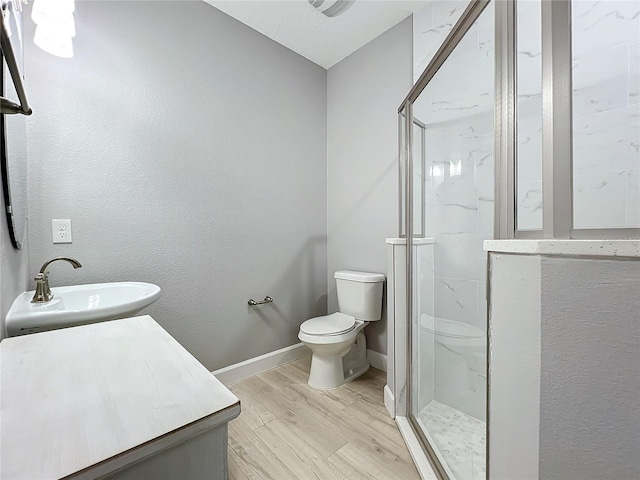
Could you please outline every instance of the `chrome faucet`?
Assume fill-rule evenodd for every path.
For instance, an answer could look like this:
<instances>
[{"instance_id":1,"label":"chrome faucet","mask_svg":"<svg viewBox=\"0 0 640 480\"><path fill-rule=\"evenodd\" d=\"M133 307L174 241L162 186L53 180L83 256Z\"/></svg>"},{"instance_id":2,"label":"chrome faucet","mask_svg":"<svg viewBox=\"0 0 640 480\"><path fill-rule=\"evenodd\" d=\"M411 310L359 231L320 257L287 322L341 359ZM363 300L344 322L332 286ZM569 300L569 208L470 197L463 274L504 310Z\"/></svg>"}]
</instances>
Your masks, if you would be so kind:
<instances>
[{"instance_id":1,"label":"chrome faucet","mask_svg":"<svg viewBox=\"0 0 640 480\"><path fill-rule=\"evenodd\" d=\"M50 301L53 297L48 281L48 268L51 263L61 260L68 262L76 269L83 267L77 260L67 257L56 257L44 263L38 274L34 279L36 282L36 288L34 296L30 303L45 303Z\"/></svg>"}]
</instances>

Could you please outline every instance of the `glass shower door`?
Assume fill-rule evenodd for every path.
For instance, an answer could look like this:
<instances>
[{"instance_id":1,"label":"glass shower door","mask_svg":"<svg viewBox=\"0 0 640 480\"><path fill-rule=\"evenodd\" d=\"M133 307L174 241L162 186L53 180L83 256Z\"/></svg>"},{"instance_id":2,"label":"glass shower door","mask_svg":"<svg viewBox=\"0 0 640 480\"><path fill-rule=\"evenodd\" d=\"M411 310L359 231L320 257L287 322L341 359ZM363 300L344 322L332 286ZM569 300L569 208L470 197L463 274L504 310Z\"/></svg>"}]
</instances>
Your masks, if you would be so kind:
<instances>
[{"instance_id":1,"label":"glass shower door","mask_svg":"<svg viewBox=\"0 0 640 480\"><path fill-rule=\"evenodd\" d=\"M487 352L486 257L482 242L493 238L494 196L493 150L494 144L494 11L491 2L478 18L412 104L413 124L421 126L412 133L424 135L424 141L412 141L411 164L420 166L423 184L413 188L412 198L407 199L415 209L420 207L422 215L413 212L412 219L424 218L424 229L410 228L412 232L424 230L422 237L413 234L411 285L412 290L410 335L411 343L409 417L441 467L441 473L458 480L486 478L486 378Z\"/></svg>"}]
</instances>

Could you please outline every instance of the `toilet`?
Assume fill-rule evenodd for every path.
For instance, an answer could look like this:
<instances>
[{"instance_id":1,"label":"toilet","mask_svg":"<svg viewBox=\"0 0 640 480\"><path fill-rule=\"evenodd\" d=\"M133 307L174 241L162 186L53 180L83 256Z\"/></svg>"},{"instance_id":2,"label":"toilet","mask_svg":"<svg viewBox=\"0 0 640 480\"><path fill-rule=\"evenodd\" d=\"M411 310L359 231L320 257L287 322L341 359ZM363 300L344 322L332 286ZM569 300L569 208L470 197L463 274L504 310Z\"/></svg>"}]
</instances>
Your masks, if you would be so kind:
<instances>
[{"instance_id":1,"label":"toilet","mask_svg":"<svg viewBox=\"0 0 640 480\"><path fill-rule=\"evenodd\" d=\"M312 359L308 383L313 388L324 390L335 388L360 376L370 368L366 356L366 342L363 329L370 322L381 319L383 285L385 278L383 274L343 270L335 273L339 311L330 315L312 318L302 323L298 337L303 343L312 350Z\"/></svg>"}]
</instances>

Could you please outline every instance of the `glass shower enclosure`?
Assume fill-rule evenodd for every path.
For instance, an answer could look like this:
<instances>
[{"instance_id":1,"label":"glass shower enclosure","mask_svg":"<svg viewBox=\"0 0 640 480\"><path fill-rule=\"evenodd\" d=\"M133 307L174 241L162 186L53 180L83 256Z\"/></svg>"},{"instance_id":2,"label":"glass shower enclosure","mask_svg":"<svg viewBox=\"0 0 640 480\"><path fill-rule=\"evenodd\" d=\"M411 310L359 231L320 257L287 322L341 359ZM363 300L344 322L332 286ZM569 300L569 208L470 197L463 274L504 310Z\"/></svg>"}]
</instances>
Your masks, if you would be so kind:
<instances>
[{"instance_id":1,"label":"glass shower enclosure","mask_svg":"<svg viewBox=\"0 0 640 480\"><path fill-rule=\"evenodd\" d=\"M487 256L482 243L492 239L611 239L640 238L640 154L637 146L640 142L640 8L636 2L613 0L608 2L559 0L500 1L472 0L399 109L400 231L407 241L407 283L406 404L402 411L440 477L459 480L487 479L488 354Z\"/></svg>"},{"instance_id":2,"label":"glass shower enclosure","mask_svg":"<svg viewBox=\"0 0 640 480\"><path fill-rule=\"evenodd\" d=\"M407 101L400 113L401 160L409 174L401 183L401 189L407 193L401 213L405 218L401 225L414 248L409 249L410 326L409 393L407 414L443 477L459 479L482 479L486 478L487 342L486 264L483 241L494 238L494 37L495 33L493 3L477 2L475 8L468 8L461 19L464 29L437 53L435 59L418 82L425 85Z\"/></svg>"}]
</instances>

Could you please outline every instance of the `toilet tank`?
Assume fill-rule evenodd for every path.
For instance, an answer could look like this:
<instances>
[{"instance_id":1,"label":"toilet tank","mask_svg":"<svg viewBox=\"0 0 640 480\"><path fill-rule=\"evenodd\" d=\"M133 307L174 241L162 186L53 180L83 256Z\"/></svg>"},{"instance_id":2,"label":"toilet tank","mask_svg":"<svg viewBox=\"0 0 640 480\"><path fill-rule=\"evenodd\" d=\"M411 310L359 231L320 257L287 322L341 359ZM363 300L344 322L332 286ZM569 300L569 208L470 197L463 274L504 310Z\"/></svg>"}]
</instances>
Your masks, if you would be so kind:
<instances>
[{"instance_id":1,"label":"toilet tank","mask_svg":"<svg viewBox=\"0 0 640 480\"><path fill-rule=\"evenodd\" d=\"M340 312L354 317L359 320L367 322L381 320L383 285L385 277L383 274L342 270L335 272L338 302Z\"/></svg>"}]
</instances>

